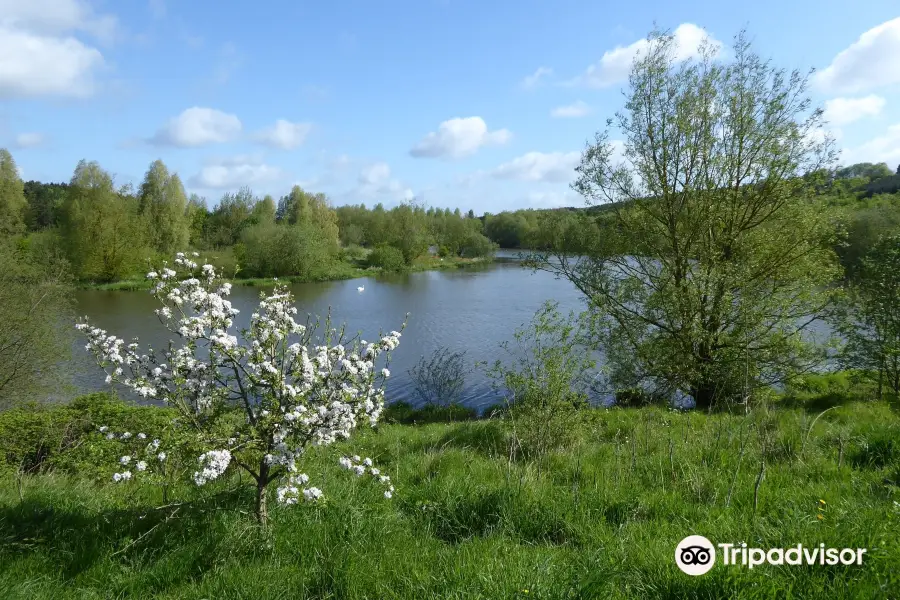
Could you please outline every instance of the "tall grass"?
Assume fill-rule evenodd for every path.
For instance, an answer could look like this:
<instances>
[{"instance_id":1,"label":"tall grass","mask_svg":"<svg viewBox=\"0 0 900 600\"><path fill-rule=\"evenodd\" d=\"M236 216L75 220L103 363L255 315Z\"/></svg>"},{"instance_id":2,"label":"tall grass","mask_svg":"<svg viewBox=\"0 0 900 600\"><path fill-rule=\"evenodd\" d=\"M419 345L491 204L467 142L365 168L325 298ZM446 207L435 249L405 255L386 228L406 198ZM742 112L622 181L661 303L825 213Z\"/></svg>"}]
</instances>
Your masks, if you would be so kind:
<instances>
[{"instance_id":1,"label":"tall grass","mask_svg":"<svg viewBox=\"0 0 900 600\"><path fill-rule=\"evenodd\" d=\"M900 592L900 504L900 414L887 403L849 402L822 413L803 406L756 411L748 415L684 413L655 408L592 410L573 448L532 461L510 460L508 435L500 422L491 420L417 426L387 424L356 439L353 452L373 457L398 487L393 500L385 500L378 485L351 476L335 463L341 449L310 454L307 472L328 497L324 504L275 509L269 534L259 531L245 510L253 491L249 481L233 479L208 490L182 489L183 504L164 506L157 490L94 481L89 474L48 473L17 478L9 472L0 483L0 587L4 598L395 598L399 599L604 598L896 598ZM715 567L706 575L690 578L674 564L675 545L689 534L761 547L816 546L868 548L863 566L805 566ZM766 474L756 489L761 464Z\"/></svg>"}]
</instances>

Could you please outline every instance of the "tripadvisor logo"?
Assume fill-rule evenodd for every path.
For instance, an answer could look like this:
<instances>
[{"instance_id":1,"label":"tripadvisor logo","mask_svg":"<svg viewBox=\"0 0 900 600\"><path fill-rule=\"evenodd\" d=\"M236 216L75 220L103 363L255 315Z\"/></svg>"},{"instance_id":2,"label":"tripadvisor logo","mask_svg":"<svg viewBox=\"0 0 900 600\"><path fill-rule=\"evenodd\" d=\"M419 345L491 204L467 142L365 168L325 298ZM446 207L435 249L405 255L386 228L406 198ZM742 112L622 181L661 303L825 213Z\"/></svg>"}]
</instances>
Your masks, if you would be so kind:
<instances>
[{"instance_id":1,"label":"tripadvisor logo","mask_svg":"<svg viewBox=\"0 0 900 600\"><path fill-rule=\"evenodd\" d=\"M787 548L777 548L765 549L748 547L746 543L735 544L727 543L714 544L707 538L697 535L692 535L685 538L675 547L675 562L682 571L689 575L695 576L705 574L714 566L716 559L716 546L721 550L722 564L726 566L744 566L750 569L763 564L780 565L861 565L866 548L826 548L824 542L816 547L806 547L801 544Z\"/></svg>"},{"instance_id":2,"label":"tripadvisor logo","mask_svg":"<svg viewBox=\"0 0 900 600\"><path fill-rule=\"evenodd\" d=\"M675 559L676 563L681 570L686 573L693 576L705 574L714 566L715 560L715 547L707 538L697 535L692 535L683 539L677 546L675 552Z\"/></svg>"}]
</instances>

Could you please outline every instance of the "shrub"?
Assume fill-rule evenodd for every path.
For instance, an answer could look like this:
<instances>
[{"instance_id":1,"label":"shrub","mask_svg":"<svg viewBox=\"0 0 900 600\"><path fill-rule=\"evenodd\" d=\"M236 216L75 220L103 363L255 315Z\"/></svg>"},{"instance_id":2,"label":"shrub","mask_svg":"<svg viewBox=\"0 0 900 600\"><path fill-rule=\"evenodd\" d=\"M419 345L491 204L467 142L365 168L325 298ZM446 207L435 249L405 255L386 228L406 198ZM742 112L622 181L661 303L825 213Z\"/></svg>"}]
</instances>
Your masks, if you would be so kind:
<instances>
[{"instance_id":1,"label":"shrub","mask_svg":"<svg viewBox=\"0 0 900 600\"><path fill-rule=\"evenodd\" d=\"M345 261L360 264L364 264L368 256L368 252L364 247L352 244L342 250L341 259Z\"/></svg>"},{"instance_id":2,"label":"shrub","mask_svg":"<svg viewBox=\"0 0 900 600\"><path fill-rule=\"evenodd\" d=\"M464 257L473 258L479 258L492 255L498 246L482 234L472 231L460 248L460 255Z\"/></svg>"},{"instance_id":3,"label":"shrub","mask_svg":"<svg viewBox=\"0 0 900 600\"><path fill-rule=\"evenodd\" d=\"M144 430L163 429L177 414L170 409L150 406L136 406L104 393L94 393L77 398L69 404L50 405L33 403L0 413L0 471L18 471L34 473L58 470L73 474L96 474L119 458L118 444L96 435L98 428L104 424L117 430L138 433Z\"/></svg>"},{"instance_id":4,"label":"shrub","mask_svg":"<svg viewBox=\"0 0 900 600\"><path fill-rule=\"evenodd\" d=\"M581 418L580 410L587 407L588 375L596 366L583 345L580 328L573 324L574 316L562 317L554 303L548 303L536 313L530 326L516 331L515 338L518 348L512 351L506 343L501 346L514 359L511 367L498 361L487 372L504 394L509 408L506 416L516 443L526 454L539 456L551 450L569 445L574 441Z\"/></svg>"},{"instance_id":5,"label":"shrub","mask_svg":"<svg viewBox=\"0 0 900 600\"><path fill-rule=\"evenodd\" d=\"M406 264L403 253L398 249L392 246L386 245L381 245L373 250L368 257L367 263L369 267L376 267L386 271L400 271L406 268Z\"/></svg>"},{"instance_id":6,"label":"shrub","mask_svg":"<svg viewBox=\"0 0 900 600\"><path fill-rule=\"evenodd\" d=\"M436 350L428 360L423 356L420 360L409 372L413 380L415 393L424 404L431 405L447 406L459 403L465 381L464 366L464 360L465 352L451 352L447 347L441 347Z\"/></svg>"},{"instance_id":7,"label":"shrub","mask_svg":"<svg viewBox=\"0 0 900 600\"><path fill-rule=\"evenodd\" d=\"M263 223L253 226L244 231L241 238L244 245L244 257L240 264L245 276L254 277L278 277L295 275L308 279L315 279L328 269L335 258L331 242L325 235L322 230L312 223L290 225L269 223Z\"/></svg>"}]
</instances>

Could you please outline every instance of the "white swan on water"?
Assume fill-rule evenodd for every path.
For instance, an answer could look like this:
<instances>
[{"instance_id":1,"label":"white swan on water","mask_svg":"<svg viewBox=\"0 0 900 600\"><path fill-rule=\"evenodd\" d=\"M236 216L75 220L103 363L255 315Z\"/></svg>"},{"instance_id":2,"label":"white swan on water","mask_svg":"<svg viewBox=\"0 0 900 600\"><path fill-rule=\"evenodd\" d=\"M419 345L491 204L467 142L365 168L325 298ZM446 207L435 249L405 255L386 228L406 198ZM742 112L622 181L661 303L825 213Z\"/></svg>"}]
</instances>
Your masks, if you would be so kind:
<instances>
[{"instance_id":1,"label":"white swan on water","mask_svg":"<svg viewBox=\"0 0 900 600\"><path fill-rule=\"evenodd\" d=\"M365 288L364 286L361 286L357 287L358 292L363 292Z\"/></svg>"}]
</instances>

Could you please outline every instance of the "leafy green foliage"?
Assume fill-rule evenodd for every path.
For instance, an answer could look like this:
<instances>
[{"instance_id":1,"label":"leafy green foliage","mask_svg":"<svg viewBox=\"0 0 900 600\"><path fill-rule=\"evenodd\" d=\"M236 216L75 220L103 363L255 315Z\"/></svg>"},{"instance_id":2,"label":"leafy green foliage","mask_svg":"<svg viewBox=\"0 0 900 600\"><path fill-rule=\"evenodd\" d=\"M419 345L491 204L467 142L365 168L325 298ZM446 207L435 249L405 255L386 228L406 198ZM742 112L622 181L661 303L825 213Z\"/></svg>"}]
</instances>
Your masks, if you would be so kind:
<instances>
[{"instance_id":1,"label":"leafy green foliage","mask_svg":"<svg viewBox=\"0 0 900 600\"><path fill-rule=\"evenodd\" d=\"M448 347L440 347L427 358L423 356L420 360L409 372L413 380L415 393L420 401L427 405L447 406L458 404L461 399L462 392L465 382L465 351L452 352Z\"/></svg>"},{"instance_id":2,"label":"leafy green foliage","mask_svg":"<svg viewBox=\"0 0 900 600\"><path fill-rule=\"evenodd\" d=\"M0 410L18 401L36 399L42 395L57 392L61 382L60 361L68 357L73 339L71 325L73 303L72 298L71 275L66 262L54 250L52 241L28 239L15 247L8 243L0 243Z\"/></svg>"},{"instance_id":3,"label":"leafy green foliage","mask_svg":"<svg viewBox=\"0 0 900 600\"><path fill-rule=\"evenodd\" d=\"M313 281L322 273L327 272L332 263L336 260L334 239L329 239L326 231L320 229L310 222L292 225L282 225L269 222L251 226L242 233L243 256L239 258L242 274L252 277L277 277L289 275L296 275Z\"/></svg>"},{"instance_id":4,"label":"leafy green foliage","mask_svg":"<svg viewBox=\"0 0 900 600\"><path fill-rule=\"evenodd\" d=\"M874 373L877 379L879 397L886 388L894 395L900 394L900 234L896 233L880 238L863 259L859 277L849 288L849 303L838 326L847 341L841 357L844 366Z\"/></svg>"},{"instance_id":5,"label":"leafy green foliage","mask_svg":"<svg viewBox=\"0 0 900 600\"><path fill-rule=\"evenodd\" d=\"M367 259L368 266L379 268L386 271L400 271L406 268L403 252L399 249L389 245L382 245L372 250Z\"/></svg>"},{"instance_id":6,"label":"leafy green foliage","mask_svg":"<svg viewBox=\"0 0 900 600\"><path fill-rule=\"evenodd\" d=\"M587 404L590 373L597 367L584 345L583 332L570 314L568 318L561 315L554 303L548 303L534 315L531 325L516 330L514 345L502 344L512 364L505 364L499 360L489 367L488 372L495 385L504 395L508 408L506 414L516 446L528 456L542 456L551 450L568 446L575 440L582 411Z\"/></svg>"},{"instance_id":7,"label":"leafy green foliage","mask_svg":"<svg viewBox=\"0 0 900 600\"><path fill-rule=\"evenodd\" d=\"M839 275L833 250L834 224L808 199L816 182L802 176L831 166L835 155L829 139L818 143L811 136L821 125L821 114L805 99L806 80L801 74L781 72L752 52L744 34L737 36L729 64L714 60L710 46L701 44L698 60L676 61L673 35L654 31L646 51L633 66L624 110L611 123L624 141L627 164L618 159L610 131L601 132L584 153L573 188L594 204L608 204L617 237L628 242L628 254L611 254L601 245L563 246L535 257L534 265L571 280L589 300L599 347L605 350L615 388L627 388L650 376L669 391L686 391L701 407L744 398L747 394L812 366L822 358L818 350L803 343L802 331L811 318L824 314L831 300L825 287Z\"/></svg>"},{"instance_id":8,"label":"leafy green foliage","mask_svg":"<svg viewBox=\"0 0 900 600\"><path fill-rule=\"evenodd\" d=\"M77 277L86 280L109 282L122 279L137 270L147 256L143 242L143 229L137 217L138 207L137 200L124 189L121 194L115 190L111 177L95 162L81 161L73 174L63 210L64 216L62 229L67 249L67 254Z\"/></svg>"},{"instance_id":9,"label":"leafy green foliage","mask_svg":"<svg viewBox=\"0 0 900 600\"><path fill-rule=\"evenodd\" d=\"M190 223L187 216L187 198L181 181L177 174L170 175L162 160L156 160L151 165L146 174L138 195L138 211L146 225L146 233L149 246L157 253L169 255L185 249L190 237Z\"/></svg>"},{"instance_id":10,"label":"leafy green foliage","mask_svg":"<svg viewBox=\"0 0 900 600\"><path fill-rule=\"evenodd\" d=\"M27 207L23 184L19 176L16 165L11 155L6 149L0 148L0 236L10 236L23 233L25 229L25 217Z\"/></svg>"},{"instance_id":11,"label":"leafy green foliage","mask_svg":"<svg viewBox=\"0 0 900 600\"><path fill-rule=\"evenodd\" d=\"M100 470L105 479L109 476L106 469L114 465L122 454L120 441L106 439L98 431L99 427L106 426L117 432L165 431L177 413L169 409L150 406L136 406L104 393L97 393L79 397L67 405L24 404L12 409L0 412L0 471L34 473L57 470L84 476L96 476Z\"/></svg>"}]
</instances>

